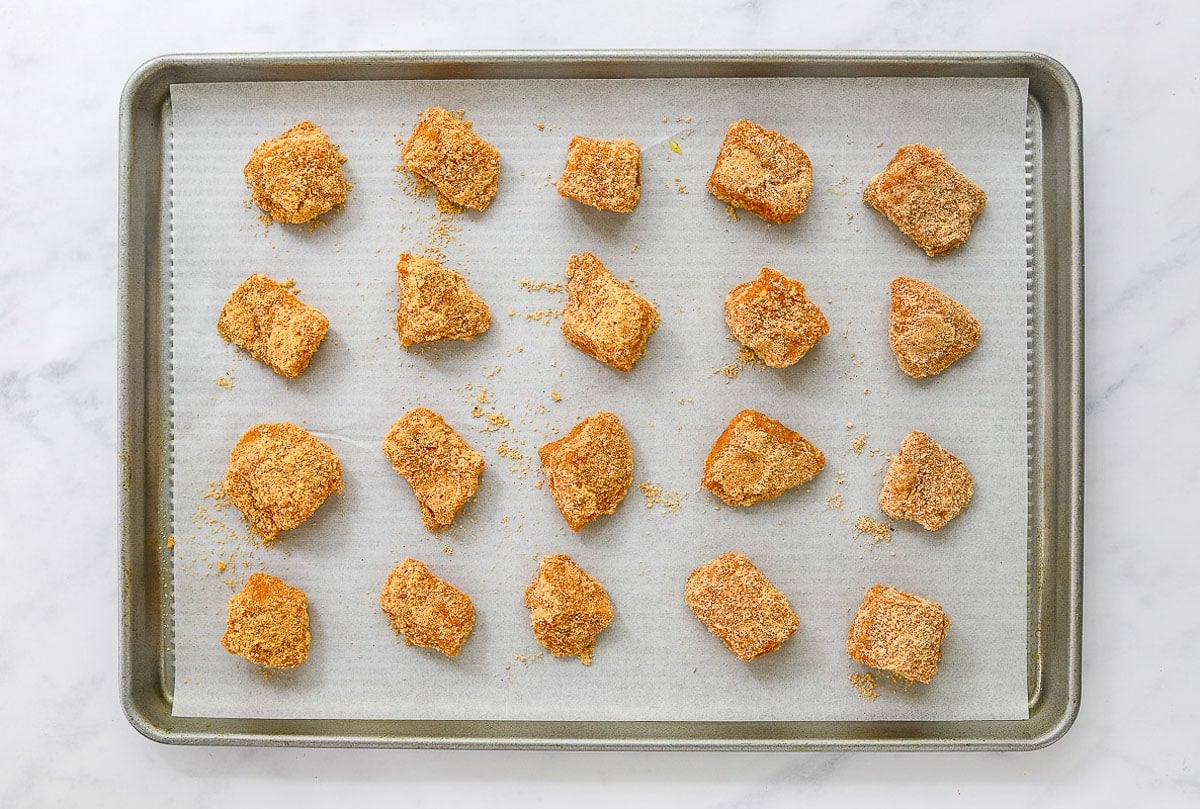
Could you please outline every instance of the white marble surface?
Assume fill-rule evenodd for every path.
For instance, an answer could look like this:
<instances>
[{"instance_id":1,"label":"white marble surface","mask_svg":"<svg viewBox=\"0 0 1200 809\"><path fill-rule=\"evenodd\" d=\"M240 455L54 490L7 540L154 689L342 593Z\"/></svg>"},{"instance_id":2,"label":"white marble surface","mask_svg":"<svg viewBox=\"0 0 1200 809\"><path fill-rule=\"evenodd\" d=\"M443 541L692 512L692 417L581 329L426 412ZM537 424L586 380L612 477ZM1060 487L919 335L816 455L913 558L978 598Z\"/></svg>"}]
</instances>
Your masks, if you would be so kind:
<instances>
[{"instance_id":1,"label":"white marble surface","mask_svg":"<svg viewBox=\"0 0 1200 809\"><path fill-rule=\"evenodd\" d=\"M1200 434L1193 415L1200 361L1200 153L1194 141L1200 122L1200 7L1190 2L861 3L849 4L610 2L575 12L556 2L417 3L211 2L168 14L162 4L5 3L0 30L0 143L0 447L0 537L8 560L0 590L0 691L4 696L0 806L212 804L282 798L297 806L386 800L416 806L488 801L494 805L607 805L615 801L698 806L795 806L800 800L853 806L869 800L899 805L1111 805L1138 796L1160 805L1194 805L1200 797L1196 734L1200 692L1191 682L1200 638L1195 582L1199 553L1191 507ZM1067 737L1046 750L1025 754L639 754L200 749L162 747L139 737L120 714L116 680L116 109L122 83L141 61L166 52L424 48L813 48L1037 50L1058 58L1075 74L1084 95L1087 204L1087 456L1085 660L1082 712Z\"/></svg>"}]
</instances>

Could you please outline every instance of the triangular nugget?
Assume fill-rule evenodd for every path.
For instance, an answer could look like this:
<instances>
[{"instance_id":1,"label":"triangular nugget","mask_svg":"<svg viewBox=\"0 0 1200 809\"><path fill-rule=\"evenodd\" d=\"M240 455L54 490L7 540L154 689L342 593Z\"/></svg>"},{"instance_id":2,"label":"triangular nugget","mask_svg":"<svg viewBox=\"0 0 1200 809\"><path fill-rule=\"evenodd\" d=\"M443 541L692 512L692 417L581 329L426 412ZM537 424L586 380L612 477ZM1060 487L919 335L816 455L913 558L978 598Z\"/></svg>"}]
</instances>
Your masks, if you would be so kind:
<instances>
[{"instance_id":1,"label":"triangular nugget","mask_svg":"<svg viewBox=\"0 0 1200 809\"><path fill-rule=\"evenodd\" d=\"M974 489L973 479L965 464L922 432L912 431L903 441L899 452L893 459L886 473L879 499L881 510L891 518L915 521L930 531L939 529L964 510L972 498Z\"/></svg>"},{"instance_id":2,"label":"triangular nugget","mask_svg":"<svg viewBox=\"0 0 1200 809\"><path fill-rule=\"evenodd\" d=\"M429 530L434 531L449 526L459 510L478 489L480 476L485 465L483 457L476 451L436 413L425 408L416 408L405 414L393 424L383 443L383 452L397 473L408 481L417 500L422 521Z\"/></svg>"},{"instance_id":3,"label":"triangular nugget","mask_svg":"<svg viewBox=\"0 0 1200 809\"><path fill-rule=\"evenodd\" d=\"M914 379L937 374L973 350L981 337L981 324L966 307L929 284L902 275L891 282L891 300L889 322L889 342L902 370Z\"/></svg>"},{"instance_id":4,"label":"triangular nugget","mask_svg":"<svg viewBox=\"0 0 1200 809\"><path fill-rule=\"evenodd\" d=\"M406 348L414 344L446 339L470 340L487 330L490 325L490 311L482 298L470 289L465 278L460 274L431 259L404 253L399 258L397 266L399 293L399 304L397 312L397 326L402 345Z\"/></svg>"},{"instance_id":5,"label":"triangular nugget","mask_svg":"<svg viewBox=\"0 0 1200 809\"><path fill-rule=\"evenodd\" d=\"M542 558L535 580L525 591L525 602L531 611L530 616L531 626L535 639L556 657L578 656L584 665L591 665L596 638L609 624L613 617L612 603L603 585L563 553Z\"/></svg>"},{"instance_id":6,"label":"triangular nugget","mask_svg":"<svg viewBox=\"0 0 1200 809\"><path fill-rule=\"evenodd\" d=\"M759 412L748 409L737 414L714 444L705 462L702 485L732 506L746 506L776 497L789 489L807 482L817 475L825 464L824 454L799 434Z\"/></svg>"}]
</instances>

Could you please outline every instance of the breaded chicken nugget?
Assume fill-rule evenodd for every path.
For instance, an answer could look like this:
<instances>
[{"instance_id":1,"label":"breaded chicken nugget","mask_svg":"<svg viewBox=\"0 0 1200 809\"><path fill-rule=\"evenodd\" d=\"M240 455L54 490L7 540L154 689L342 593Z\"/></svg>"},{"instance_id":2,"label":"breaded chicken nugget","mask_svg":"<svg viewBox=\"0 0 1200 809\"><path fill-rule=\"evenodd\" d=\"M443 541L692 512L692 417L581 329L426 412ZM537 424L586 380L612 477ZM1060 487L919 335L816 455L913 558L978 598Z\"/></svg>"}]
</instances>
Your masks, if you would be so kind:
<instances>
[{"instance_id":1,"label":"breaded chicken nugget","mask_svg":"<svg viewBox=\"0 0 1200 809\"><path fill-rule=\"evenodd\" d=\"M297 527L310 517L331 493L343 491L342 470L339 458L328 445L297 425L286 423L257 424L245 433L232 450L224 484L224 492L246 517L252 529L267 543L273 542L279 533Z\"/></svg>"},{"instance_id":2,"label":"breaded chicken nugget","mask_svg":"<svg viewBox=\"0 0 1200 809\"><path fill-rule=\"evenodd\" d=\"M748 210L768 221L784 225L805 211L812 189L813 178L811 161L803 149L783 135L746 120L739 120L730 125L719 151L715 165L707 184L708 191L721 200L735 207Z\"/></svg>"},{"instance_id":3,"label":"breaded chicken nugget","mask_svg":"<svg viewBox=\"0 0 1200 809\"><path fill-rule=\"evenodd\" d=\"M312 357L327 334L329 322L319 310L303 303L286 287L261 274L253 274L236 288L223 306L217 324L219 334L283 376L293 378L300 376L310 363Z\"/></svg>"},{"instance_id":4,"label":"breaded chicken nugget","mask_svg":"<svg viewBox=\"0 0 1200 809\"><path fill-rule=\"evenodd\" d=\"M965 306L932 286L916 279L900 276L891 283L891 299L889 321L889 343L903 372L914 378L936 375L973 350L981 337L981 324Z\"/></svg>"},{"instance_id":5,"label":"breaded chicken nugget","mask_svg":"<svg viewBox=\"0 0 1200 809\"><path fill-rule=\"evenodd\" d=\"M640 148L630 139L600 140L577 136L570 141L565 169L557 185L559 194L598 209L626 213L632 211L639 200L641 187L640 169L641 163Z\"/></svg>"},{"instance_id":6,"label":"breaded chicken nugget","mask_svg":"<svg viewBox=\"0 0 1200 809\"><path fill-rule=\"evenodd\" d=\"M254 149L244 169L244 175L251 189L254 202L275 220L287 223L309 222L345 201L351 187L343 177L342 164L346 159L323 131L309 121L302 121L279 136L264 142Z\"/></svg>"},{"instance_id":7,"label":"breaded chicken nugget","mask_svg":"<svg viewBox=\"0 0 1200 809\"><path fill-rule=\"evenodd\" d=\"M457 204L477 210L484 210L497 192L500 169L500 153L472 130L472 123L440 107L431 107L423 112L410 137L402 148L402 159L406 167L416 177L433 185L442 196Z\"/></svg>"},{"instance_id":8,"label":"breaded chicken nugget","mask_svg":"<svg viewBox=\"0 0 1200 809\"><path fill-rule=\"evenodd\" d=\"M249 578L244 588L229 600L227 629L221 640L223 646L231 653L245 658L259 665L275 668L291 668L302 664L307 658L311 641L306 595L303 591L265 573L254 573Z\"/></svg>"},{"instance_id":9,"label":"breaded chicken nugget","mask_svg":"<svg viewBox=\"0 0 1200 809\"><path fill-rule=\"evenodd\" d=\"M792 365L805 355L821 337L829 333L829 326L821 310L806 294L802 283L768 267L763 267L755 280L735 286L726 297L724 306L725 320L733 336L749 348L768 366L782 368Z\"/></svg>"},{"instance_id":10,"label":"breaded chicken nugget","mask_svg":"<svg viewBox=\"0 0 1200 809\"><path fill-rule=\"evenodd\" d=\"M530 610L531 627L536 640L556 657L578 656L584 665L590 665L597 636L613 619L613 608L605 588L564 553L542 558L534 583L525 590L525 601Z\"/></svg>"},{"instance_id":11,"label":"breaded chicken nugget","mask_svg":"<svg viewBox=\"0 0 1200 809\"><path fill-rule=\"evenodd\" d=\"M942 656L941 647L951 622L939 604L893 588L878 584L867 590L848 633L847 650L851 658L868 666L890 671L910 681L929 683L936 674Z\"/></svg>"},{"instance_id":12,"label":"breaded chicken nugget","mask_svg":"<svg viewBox=\"0 0 1200 809\"><path fill-rule=\"evenodd\" d=\"M457 512L477 490L484 465L484 458L455 432L439 414L424 408L416 408L405 414L393 424L383 443L383 452L397 473L408 481L416 497L423 523L431 531L450 526Z\"/></svg>"},{"instance_id":13,"label":"breaded chicken nugget","mask_svg":"<svg viewBox=\"0 0 1200 809\"><path fill-rule=\"evenodd\" d=\"M452 658L457 655L473 628L475 616L473 603L466 594L434 575L423 562L408 558L392 570L384 583L380 597L380 606L395 632L403 636L406 644L435 649Z\"/></svg>"},{"instance_id":14,"label":"breaded chicken nugget","mask_svg":"<svg viewBox=\"0 0 1200 809\"><path fill-rule=\"evenodd\" d=\"M965 464L922 432L913 431L904 438L899 452L892 460L885 474L879 501L881 510L889 517L914 521L931 531L939 529L964 510L971 500L974 490L973 479Z\"/></svg>"},{"instance_id":15,"label":"breaded chicken nugget","mask_svg":"<svg viewBox=\"0 0 1200 809\"><path fill-rule=\"evenodd\" d=\"M814 478L825 466L824 454L802 436L758 411L746 408L735 416L713 445L706 459L701 484L729 505L746 506L775 497Z\"/></svg>"},{"instance_id":16,"label":"breaded chicken nugget","mask_svg":"<svg viewBox=\"0 0 1200 809\"><path fill-rule=\"evenodd\" d=\"M402 253L397 264L399 295L397 326L402 346L406 348L414 344L446 339L470 340L487 330L491 321L490 311L482 298L470 289L465 278L460 274L431 259Z\"/></svg>"},{"instance_id":17,"label":"breaded chicken nugget","mask_svg":"<svg viewBox=\"0 0 1200 809\"><path fill-rule=\"evenodd\" d=\"M901 147L885 169L868 183L863 194L864 201L886 216L931 257L945 254L965 243L971 233L973 222L986 206L986 195L982 189L957 170L944 157L941 149L931 150L920 143Z\"/></svg>"},{"instance_id":18,"label":"breaded chicken nugget","mask_svg":"<svg viewBox=\"0 0 1200 809\"><path fill-rule=\"evenodd\" d=\"M628 372L645 353L647 340L659 326L659 315L652 305L624 282L618 279L589 251L571 256L566 270L568 298L561 327L563 335L570 343L591 356L617 369Z\"/></svg>"},{"instance_id":19,"label":"breaded chicken nugget","mask_svg":"<svg viewBox=\"0 0 1200 809\"><path fill-rule=\"evenodd\" d=\"M741 660L750 661L775 651L798 629L799 619L786 598L746 556L735 552L727 552L693 571L688 578L685 591L686 602L698 619Z\"/></svg>"},{"instance_id":20,"label":"breaded chicken nugget","mask_svg":"<svg viewBox=\"0 0 1200 809\"><path fill-rule=\"evenodd\" d=\"M613 513L627 494L633 480L633 455L628 436L619 418L611 412L602 411L584 419L562 438L544 445L538 451L552 497L571 529L577 532L585 525L600 516Z\"/></svg>"}]
</instances>

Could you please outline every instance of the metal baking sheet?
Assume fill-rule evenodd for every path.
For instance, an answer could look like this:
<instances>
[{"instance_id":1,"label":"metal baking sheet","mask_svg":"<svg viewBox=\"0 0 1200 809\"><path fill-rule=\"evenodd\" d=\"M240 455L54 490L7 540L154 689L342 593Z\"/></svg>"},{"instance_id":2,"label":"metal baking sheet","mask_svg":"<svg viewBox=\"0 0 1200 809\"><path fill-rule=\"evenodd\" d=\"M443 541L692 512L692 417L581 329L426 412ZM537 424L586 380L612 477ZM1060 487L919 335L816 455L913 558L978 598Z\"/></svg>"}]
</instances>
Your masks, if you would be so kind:
<instances>
[{"instance_id":1,"label":"metal baking sheet","mask_svg":"<svg viewBox=\"0 0 1200 809\"><path fill-rule=\"evenodd\" d=\"M492 77L525 78L606 77L618 76L641 77L681 77L704 78L720 77L811 76L1023 76L1031 81L1030 102L1034 197L1038 203L1034 208L1034 228L1038 236L1034 250L1034 274L1037 282L1034 290L1044 287L1038 261L1040 247L1044 247L1048 235L1038 212L1045 209L1044 188L1045 172L1039 172L1039 163L1044 163L1045 110L1036 101L1036 82L1031 65L1046 64L1042 59L1013 56L996 56L995 60L1027 60L1026 73L1016 70L1002 70L962 72L829 72L829 67L835 64L853 65L858 61L871 62L870 56L850 60L840 59L833 60L805 58L801 55L772 55L763 60L731 58L689 58L676 56L670 61L653 56L635 55L615 55L595 59L593 66L598 72L575 72L586 63L574 58L542 56L534 59L527 56L490 56L492 72L470 75L469 70L485 67L484 62L455 56L438 56L432 63L426 55L416 59L391 58L389 62L395 72L369 78L401 78L462 77L466 70L468 78ZM776 747L808 747L838 743L861 744L879 740L881 731L890 725L886 723L772 723L610 723L551 723L547 720L536 723L515 723L511 721L451 723L447 721L384 720L364 724L377 730L377 737L360 739L359 743L398 744L587 744L603 747L615 744L625 748L634 745L666 745L669 738L671 747L679 745L726 745L740 748L753 737L757 743L769 743ZM1012 723L892 723L907 730L940 727L974 725L992 726L1023 725L1037 717L1037 695L1044 692L1046 677L1044 640L1047 633L1044 618L1039 622L1031 620L1030 642L1031 660L1031 719ZM286 732L287 742L333 743L339 740L328 736L336 727L346 725L343 720L256 720L204 720L209 727L233 721L242 731L229 737L237 741L254 742L253 735L245 735L250 727L268 725L273 727L298 726L306 730ZM363 78L354 71L354 67L380 66L380 59L369 59L366 65L358 59L331 59L311 60L281 60L278 65L326 65L323 73L297 74L289 79L338 79ZM1038 605L1044 603L1046 580L1044 547L1039 547L1038 541L1030 541L1030 569L1035 574L1030 581L1031 616ZM207 60L182 60L175 60L181 70L200 72L181 80L177 74L168 79L168 85L190 82L211 82L215 80L244 80L247 76L205 73L201 70ZM1033 443L1037 444L1047 408L1039 393L1044 385L1039 385L1039 363L1046 346L1035 346L1032 378L1034 410L1039 418L1035 419ZM865 726L872 730L843 739L812 737L811 733L795 732L813 727ZM158 602L158 637L161 649L169 649L169 604L161 598ZM1031 540L1038 540L1038 527L1047 521L1038 509L1036 475L1031 476ZM157 687L165 697L172 689L173 677L169 676L169 666L173 658L164 653ZM155 556L163 538L169 533L160 520L157 531L143 535L150 545L142 550L155 549ZM169 717L169 708L166 719L156 727L147 723L145 728L161 735L165 731L172 733L175 727L188 721ZM143 75L142 83L135 79L131 83L131 92L126 97L126 123L137 110L133 99L152 66ZM1044 310L1038 294L1034 306L1034 342L1038 344ZM161 595L169 595L169 568L159 564L156 578ZM242 63L242 58L212 58L209 67L223 68ZM984 736L956 743L945 738L953 733L941 732L941 742L956 745L985 743L990 740ZM162 361L162 349L160 345L157 364L152 360L145 369L150 371L148 379L168 365ZM607 734L629 725L645 731L610 738ZM165 100L156 104L160 128L169 114ZM162 454L162 410L158 414L158 453ZM445 72L432 74L421 70L433 64L442 64ZM1031 473L1040 468L1038 463L1039 447L1033 447ZM273 58L249 61L261 68L276 64ZM161 267L146 265L146 286L149 286L151 272L163 272ZM131 247L139 241L150 242L149 235L141 240L135 239L129 229L127 245ZM922 743L920 733L915 736L910 732L905 735L909 743ZM163 373L157 373L158 394L163 395ZM201 737L182 735L180 741L206 741ZM625 73L611 73L609 68L625 64ZM496 738L480 737L480 731L496 731ZM127 292L132 292L136 285L128 275ZM127 495L136 500L137 489L131 485ZM126 385L126 391L132 403L134 396L132 386ZM146 324L143 334L148 338L154 326ZM680 67L688 65L696 72L680 72ZM927 57L910 60L912 64L919 64L924 59L935 61ZM169 512L169 503L164 503L160 516ZM162 205L157 209L158 221L150 224L161 223ZM469 730L450 730L456 725L466 725ZM740 727L740 735L730 735L733 727ZM131 310L131 329L138 313ZM131 707L131 718L139 713L132 708L133 702L126 700ZM762 72L765 66L774 66L774 72ZM826 72L816 70L815 65L826 65ZM526 72L506 72L522 66ZM131 678L128 696L132 699L133 683ZM809 65L810 71L799 70L799 65ZM131 463L131 474L136 474L136 463ZM355 743L353 738L342 739L342 743ZM730 72L738 65L745 72ZM139 341L131 334L131 347ZM133 198L126 198L126 204L137 203ZM129 430L126 437L133 437L137 431ZM1039 536L1043 541L1047 532L1043 529ZM161 168L161 154L155 167ZM156 180L162 186L162 172ZM772 731L781 733L777 739L772 735ZM149 581L142 594L151 588ZM157 335L168 334L163 328ZM261 77L276 80L283 77ZM1068 717L1073 712L1067 711L1063 717ZM1069 89L1069 81L1062 87ZM151 180L142 187L149 187ZM129 610L135 605L127 604Z\"/></svg>"}]
</instances>

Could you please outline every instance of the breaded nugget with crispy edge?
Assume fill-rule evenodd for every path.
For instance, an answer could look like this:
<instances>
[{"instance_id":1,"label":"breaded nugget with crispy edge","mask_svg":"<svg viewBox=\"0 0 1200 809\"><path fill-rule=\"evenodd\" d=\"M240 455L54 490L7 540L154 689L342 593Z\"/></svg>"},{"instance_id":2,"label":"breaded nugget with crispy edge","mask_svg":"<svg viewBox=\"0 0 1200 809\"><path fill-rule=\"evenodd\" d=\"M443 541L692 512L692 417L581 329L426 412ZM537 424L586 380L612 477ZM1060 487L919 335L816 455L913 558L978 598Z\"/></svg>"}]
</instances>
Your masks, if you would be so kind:
<instances>
[{"instance_id":1,"label":"breaded nugget with crispy edge","mask_svg":"<svg viewBox=\"0 0 1200 809\"><path fill-rule=\"evenodd\" d=\"M622 371L630 371L637 360L644 355L648 338L659 327L659 315L653 306L624 282L614 277L598 258L589 252L571 256L566 269L568 302L564 310L561 331L570 343L596 359Z\"/></svg>"},{"instance_id":2,"label":"breaded nugget with crispy edge","mask_svg":"<svg viewBox=\"0 0 1200 809\"><path fill-rule=\"evenodd\" d=\"M954 168L944 157L941 149L931 150L920 143L901 147L883 171L871 179L863 193L864 201L886 216L931 257L945 254L965 243L970 235L974 221L986 206L986 194L982 189Z\"/></svg>"},{"instance_id":3,"label":"breaded nugget with crispy edge","mask_svg":"<svg viewBox=\"0 0 1200 809\"><path fill-rule=\"evenodd\" d=\"M783 135L746 120L738 120L729 126L707 185L708 191L721 200L735 207L746 209L773 223L785 224L805 211L812 189L813 178L811 161L803 149Z\"/></svg>"},{"instance_id":4,"label":"breaded nugget with crispy edge","mask_svg":"<svg viewBox=\"0 0 1200 809\"><path fill-rule=\"evenodd\" d=\"M243 513L254 531L267 543L273 542L279 533L297 527L310 517L331 493L343 491L342 470L339 458L328 445L297 425L285 422L260 424L250 428L232 449L224 484L224 492Z\"/></svg>"},{"instance_id":5,"label":"breaded nugget with crispy edge","mask_svg":"<svg viewBox=\"0 0 1200 809\"><path fill-rule=\"evenodd\" d=\"M482 298L471 289L462 275L431 259L402 253L397 264L399 299L397 314L397 326L402 346L406 348L414 344L446 339L470 340L488 330L491 320L490 311Z\"/></svg>"},{"instance_id":6,"label":"breaded nugget with crispy edge","mask_svg":"<svg viewBox=\"0 0 1200 809\"><path fill-rule=\"evenodd\" d=\"M497 192L500 169L500 153L472 130L472 123L440 107L431 107L423 112L408 141L403 145L401 154L405 167L418 178L432 184L442 196L459 205L483 211Z\"/></svg>"},{"instance_id":7,"label":"breaded nugget with crispy edge","mask_svg":"<svg viewBox=\"0 0 1200 809\"><path fill-rule=\"evenodd\" d=\"M219 334L283 376L293 378L300 376L308 366L312 357L327 334L329 322L319 310L303 303L286 287L264 275L253 274L236 288L222 307L217 324Z\"/></svg>"},{"instance_id":8,"label":"breaded nugget with crispy edge","mask_svg":"<svg viewBox=\"0 0 1200 809\"><path fill-rule=\"evenodd\" d=\"M771 499L814 478L825 466L824 454L802 436L758 411L746 409L736 415L714 443L706 459L701 484L729 505L744 506Z\"/></svg>"},{"instance_id":9,"label":"breaded nugget with crispy edge","mask_svg":"<svg viewBox=\"0 0 1200 809\"><path fill-rule=\"evenodd\" d=\"M286 223L302 223L311 221L345 201L351 187L343 178L342 164L346 159L320 128L308 121L302 121L275 138L267 140L254 149L244 168L244 175L250 187L254 202L273 219Z\"/></svg>"},{"instance_id":10,"label":"breaded nugget with crispy edge","mask_svg":"<svg viewBox=\"0 0 1200 809\"><path fill-rule=\"evenodd\" d=\"M693 571L688 577L685 590L685 600L697 618L741 660L750 661L775 651L798 629L799 619L786 598L745 555L728 551Z\"/></svg>"},{"instance_id":11,"label":"breaded nugget with crispy edge","mask_svg":"<svg viewBox=\"0 0 1200 809\"><path fill-rule=\"evenodd\" d=\"M606 628L613 618L612 604L604 587L564 553L542 558L535 580L525 591L525 602L530 611L531 626L536 641L557 657L578 656L584 665L590 665L597 636Z\"/></svg>"},{"instance_id":12,"label":"breaded nugget with crispy edge","mask_svg":"<svg viewBox=\"0 0 1200 809\"><path fill-rule=\"evenodd\" d=\"M416 497L423 523L431 532L449 526L457 512L478 489L480 476L485 466L483 456L475 450L436 413L425 408L416 408L406 413L393 424L383 443L383 452L398 474L408 481Z\"/></svg>"},{"instance_id":13,"label":"breaded nugget with crispy edge","mask_svg":"<svg viewBox=\"0 0 1200 809\"><path fill-rule=\"evenodd\" d=\"M881 510L889 517L914 521L931 531L939 529L964 510L971 500L974 490L973 479L965 464L922 432L913 431L904 438L899 452L892 460L885 474L879 501Z\"/></svg>"},{"instance_id":14,"label":"breaded nugget with crispy edge","mask_svg":"<svg viewBox=\"0 0 1200 809\"><path fill-rule=\"evenodd\" d=\"M434 575L423 562L408 558L390 572L383 586L380 597L380 606L395 632L403 636L406 644L435 649L452 658L457 655L473 628L475 616L474 604L466 594Z\"/></svg>"},{"instance_id":15,"label":"breaded nugget with crispy edge","mask_svg":"<svg viewBox=\"0 0 1200 809\"><path fill-rule=\"evenodd\" d=\"M915 279L901 276L891 282L891 299L889 319L889 343L902 370L914 379L937 374L973 350L981 337L981 324L967 308L931 285Z\"/></svg>"},{"instance_id":16,"label":"breaded nugget with crispy edge","mask_svg":"<svg viewBox=\"0 0 1200 809\"><path fill-rule=\"evenodd\" d=\"M724 306L725 320L733 336L749 348L768 366L782 368L793 365L809 351L821 337L829 333L829 325L820 308L806 294L802 283L768 267L763 267L755 280L735 286L726 297Z\"/></svg>"},{"instance_id":17,"label":"breaded nugget with crispy edge","mask_svg":"<svg viewBox=\"0 0 1200 809\"><path fill-rule=\"evenodd\" d=\"M878 584L867 590L848 632L847 651L852 659L871 667L890 671L910 681L929 683L936 674L941 657L941 646L951 623L939 604L893 588Z\"/></svg>"},{"instance_id":18,"label":"breaded nugget with crispy edge","mask_svg":"<svg viewBox=\"0 0 1200 809\"><path fill-rule=\"evenodd\" d=\"M539 457L553 499L572 531L579 531L584 525L601 516L613 513L627 494L633 480L633 455L628 436L620 420L613 412L601 411L582 420L563 437L539 447Z\"/></svg>"},{"instance_id":19,"label":"breaded nugget with crispy edge","mask_svg":"<svg viewBox=\"0 0 1200 809\"><path fill-rule=\"evenodd\" d=\"M603 140L574 136L569 144L565 169L557 185L560 195L599 209L623 213L631 212L639 201L641 186L640 170L641 164L640 147L630 139Z\"/></svg>"},{"instance_id":20,"label":"breaded nugget with crispy edge","mask_svg":"<svg viewBox=\"0 0 1200 809\"><path fill-rule=\"evenodd\" d=\"M291 668L301 665L307 658L311 641L306 593L273 576L261 572L251 574L244 588L229 599L227 629L220 642L231 653L242 657L256 664L273 668Z\"/></svg>"}]
</instances>

